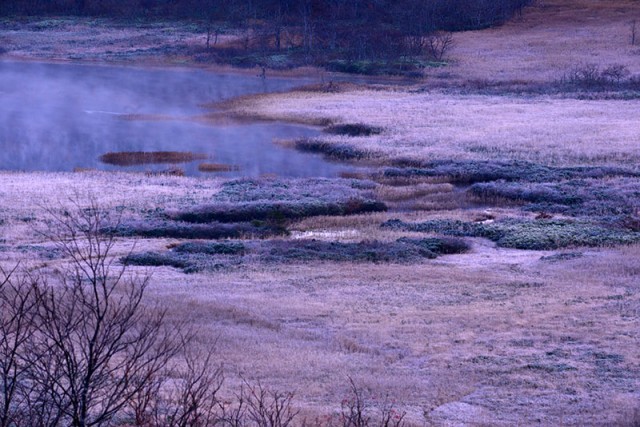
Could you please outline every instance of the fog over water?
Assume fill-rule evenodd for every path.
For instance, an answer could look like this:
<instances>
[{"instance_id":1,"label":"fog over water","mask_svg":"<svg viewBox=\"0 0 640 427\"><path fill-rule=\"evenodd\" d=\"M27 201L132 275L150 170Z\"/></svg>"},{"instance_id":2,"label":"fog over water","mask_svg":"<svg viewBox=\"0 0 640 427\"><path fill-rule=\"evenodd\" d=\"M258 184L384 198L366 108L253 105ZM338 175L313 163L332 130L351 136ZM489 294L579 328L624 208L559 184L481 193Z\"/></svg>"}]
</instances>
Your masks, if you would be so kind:
<instances>
[{"instance_id":1,"label":"fog over water","mask_svg":"<svg viewBox=\"0 0 640 427\"><path fill-rule=\"evenodd\" d=\"M302 153L273 144L273 139L291 139L318 134L318 130L307 127L277 123L233 124L215 125L189 119L208 112L201 105L246 94L284 90L311 82L306 80L215 73L191 69L166 69L0 61L0 170L71 171L75 168L94 168L104 170L164 170L170 165L150 165L131 167L121 167L102 164L98 159L104 153L118 151L188 151L210 155L205 162L238 165L240 171L220 174L226 176L255 176L272 173L282 176L335 176L347 167L322 160L321 156ZM124 116L132 114L169 116L168 120L125 120ZM189 175L198 175L198 161L180 165Z\"/></svg>"}]
</instances>

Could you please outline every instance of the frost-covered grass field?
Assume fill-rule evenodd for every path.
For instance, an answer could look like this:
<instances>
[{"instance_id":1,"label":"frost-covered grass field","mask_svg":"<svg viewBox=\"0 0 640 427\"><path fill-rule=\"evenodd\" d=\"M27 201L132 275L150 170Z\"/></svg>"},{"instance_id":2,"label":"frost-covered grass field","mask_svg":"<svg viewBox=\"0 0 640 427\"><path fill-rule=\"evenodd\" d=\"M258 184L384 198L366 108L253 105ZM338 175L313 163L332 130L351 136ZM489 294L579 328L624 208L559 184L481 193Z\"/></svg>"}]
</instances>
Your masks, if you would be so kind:
<instances>
[{"instance_id":1,"label":"frost-covered grass field","mask_svg":"<svg viewBox=\"0 0 640 427\"><path fill-rule=\"evenodd\" d=\"M240 99L231 108L237 114L268 119L315 123L330 121L341 123L360 123L384 129L380 134L353 138L333 135L322 138L336 144L347 143L374 156L383 156L385 160L412 159L417 161L432 159L510 159L560 165L605 164L636 164L638 159L637 147L640 140L640 128L636 125L640 107L638 100L585 100L561 98L549 96L481 95L460 95L432 91L416 94L414 89L397 89L393 91L367 90L351 90L347 92L329 93L313 90Z\"/></svg>"},{"instance_id":2,"label":"frost-covered grass field","mask_svg":"<svg viewBox=\"0 0 640 427\"><path fill-rule=\"evenodd\" d=\"M350 395L349 377L367 393L369 403L380 408L392 401L409 425L638 425L640 405L640 157L640 99L635 91L613 85L605 90L558 90L559 80L575 64L624 65L633 76L640 72L638 47L629 44L629 22L640 13L633 1L549 0L527 9L523 17L494 30L456 34L451 66L434 71L411 87L332 85L227 101L215 114L265 120L282 120L334 127L314 141L282 141L293 149L324 152L327 156L370 166L371 172L359 172L334 180L287 180L268 177L247 181L119 173L0 173L0 264L54 273L66 261L39 232L47 227L45 209L94 202L123 218L116 256L139 255L128 271L153 275L148 297L168 307L170 322L185 322L197 330L197 345L215 348L215 360L223 363L226 379L222 392L231 397L245 379L295 393L294 405L301 410L297 423L322 424ZM18 28L0 32L0 40L22 37ZM478 84L477 80L503 81L505 85ZM37 30L55 35L54 27ZM536 85L546 90L517 89Z\"/></svg>"},{"instance_id":3,"label":"frost-covered grass field","mask_svg":"<svg viewBox=\"0 0 640 427\"><path fill-rule=\"evenodd\" d=\"M216 345L216 359L224 363L227 380L224 392L236 391L242 377L296 393L295 403L309 419L340 411L340 401L349 395L348 376L375 396L370 401L381 405L388 395L407 416L407 421L414 425L451 423L497 425L544 423L577 425L624 422L631 419L637 404L639 381L638 327L640 308L637 259L640 254L638 245L539 251L501 248L482 238L465 238L471 248L467 253L401 262L356 262L305 260L280 263L245 262L238 265L187 274L175 267L129 267L134 272L154 274L149 297L169 307L169 319L186 322L197 328L199 346ZM0 175L2 201L2 257L4 266L21 259L25 266L52 271L64 261L36 231L46 227L42 205L56 207L90 192L102 206L123 212L125 217L146 218L159 209L181 209L206 202L220 189L221 181L102 173L76 174L30 174L4 173ZM293 223L287 240L306 239L347 242L370 241L392 242L402 237L423 238L425 234L379 227L391 217L413 222L445 217L475 222L487 215L485 208L449 211L389 212L337 217L315 216ZM116 254L125 256L134 243L134 252L165 252L186 240L171 238L123 238ZM507 208L493 208L490 214L498 219L518 214Z\"/></svg>"}]
</instances>

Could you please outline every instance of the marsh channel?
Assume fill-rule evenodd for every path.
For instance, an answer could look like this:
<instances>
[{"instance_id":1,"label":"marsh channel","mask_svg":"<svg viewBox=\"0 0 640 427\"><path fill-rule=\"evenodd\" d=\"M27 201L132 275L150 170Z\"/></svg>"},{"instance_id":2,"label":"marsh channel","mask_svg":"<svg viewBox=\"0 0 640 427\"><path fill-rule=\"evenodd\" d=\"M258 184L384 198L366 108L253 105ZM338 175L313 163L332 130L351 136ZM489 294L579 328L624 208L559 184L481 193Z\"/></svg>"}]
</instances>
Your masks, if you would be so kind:
<instances>
[{"instance_id":1,"label":"marsh channel","mask_svg":"<svg viewBox=\"0 0 640 427\"><path fill-rule=\"evenodd\" d=\"M71 171L81 169L142 171L160 171L177 166L188 175L201 175L199 164L230 165L235 170L216 173L229 177L253 177L269 174L286 177L334 177L351 168L347 165L328 162L319 155L299 152L274 143L278 140L288 140L319 135L317 128L281 123L245 122L206 119L211 112L205 105L245 95L288 90L301 85L315 83L314 78L298 78L262 77L251 73L222 73L193 68L166 68L7 61L0 61L0 170L37 171ZM198 154L198 159L177 165L159 164L116 165L104 163L99 157L109 152L182 152Z\"/></svg>"}]
</instances>

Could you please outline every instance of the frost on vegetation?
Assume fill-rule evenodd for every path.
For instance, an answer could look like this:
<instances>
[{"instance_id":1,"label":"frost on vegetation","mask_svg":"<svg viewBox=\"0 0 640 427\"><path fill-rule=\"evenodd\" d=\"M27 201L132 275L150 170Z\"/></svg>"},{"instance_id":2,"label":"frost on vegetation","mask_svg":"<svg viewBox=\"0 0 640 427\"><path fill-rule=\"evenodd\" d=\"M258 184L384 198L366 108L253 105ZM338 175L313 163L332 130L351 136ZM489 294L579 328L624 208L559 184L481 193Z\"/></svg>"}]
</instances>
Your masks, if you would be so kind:
<instances>
[{"instance_id":1,"label":"frost on vegetation","mask_svg":"<svg viewBox=\"0 0 640 427\"><path fill-rule=\"evenodd\" d=\"M575 216L609 217L616 216L632 216L640 211L640 180L636 178L623 178L617 177L604 180L588 179L580 179L557 182L535 183L509 183L505 182L477 183L470 187L470 193L475 196L484 200L500 198L527 203L526 210L543 211L559 213Z\"/></svg>"},{"instance_id":2,"label":"frost on vegetation","mask_svg":"<svg viewBox=\"0 0 640 427\"><path fill-rule=\"evenodd\" d=\"M618 177L640 177L640 171L629 168L598 166L568 167L552 167L534 163L521 161L496 161L492 160L472 161L452 161L427 162L420 164L415 164L410 167L400 167L388 168L383 171L383 177L390 178L432 177L444 178L453 183L464 184L469 184L502 180L511 182L515 181L534 182L553 182L562 180L575 179ZM399 166L404 166L402 159Z\"/></svg>"},{"instance_id":3,"label":"frost on vegetation","mask_svg":"<svg viewBox=\"0 0 640 427\"><path fill-rule=\"evenodd\" d=\"M145 221L132 221L124 222L117 227L106 231L122 236L139 236L149 238L171 238L194 239L228 239L251 238L264 238L272 236L286 234L287 230L283 227L276 224L270 224L255 222L223 223L215 222L204 224L192 223L159 219L150 219Z\"/></svg>"},{"instance_id":4,"label":"frost on vegetation","mask_svg":"<svg viewBox=\"0 0 640 427\"><path fill-rule=\"evenodd\" d=\"M371 182L354 180L305 179L301 180L239 180L226 183L221 191L213 199L211 204L177 212L170 215L171 219L196 223L204 223L214 221L222 222L263 221L269 220L282 222L287 220L322 215L333 215L337 216L384 211L387 207L381 202L376 200L372 190L376 185Z\"/></svg>"},{"instance_id":5,"label":"frost on vegetation","mask_svg":"<svg viewBox=\"0 0 640 427\"><path fill-rule=\"evenodd\" d=\"M375 198L374 191L376 184L367 180L322 179L260 180L232 180L224 184L221 191L212 198L208 204L170 212L161 211L155 212L143 220L130 220L124 221L116 227L105 231L124 236L139 236L151 238L218 239L262 238L289 234L286 227L289 220L321 215L333 215L337 216L384 211L386 206Z\"/></svg>"},{"instance_id":6,"label":"frost on vegetation","mask_svg":"<svg viewBox=\"0 0 640 427\"><path fill-rule=\"evenodd\" d=\"M235 242L190 242L181 244L164 253L148 252L129 255L124 260L126 264L153 266L167 266L183 269L186 273L204 270L215 270L245 263L275 264L290 263L300 263L316 261L343 262L400 263L418 262L424 259L432 259L442 255L461 253L469 251L469 245L462 239L445 237L416 239L402 238L392 242L366 241L345 243L341 242L314 240L278 240Z\"/></svg>"},{"instance_id":7,"label":"frost on vegetation","mask_svg":"<svg viewBox=\"0 0 640 427\"><path fill-rule=\"evenodd\" d=\"M334 160L345 161L353 161L369 159L375 157L374 153L354 146L350 144L338 143L316 139L305 138L296 141L294 145L296 149L304 152L317 153L321 153L327 158Z\"/></svg>"},{"instance_id":8,"label":"frost on vegetation","mask_svg":"<svg viewBox=\"0 0 640 427\"><path fill-rule=\"evenodd\" d=\"M434 220L418 223L409 223L394 219L384 223L382 227L398 230L431 233L437 233L454 236L481 237L494 241L498 246L517 249L540 250L551 250L569 247L590 246L610 246L620 244L631 244L640 241L640 233L610 228L585 220L546 220L506 219L490 223L466 222L458 220Z\"/></svg>"}]
</instances>

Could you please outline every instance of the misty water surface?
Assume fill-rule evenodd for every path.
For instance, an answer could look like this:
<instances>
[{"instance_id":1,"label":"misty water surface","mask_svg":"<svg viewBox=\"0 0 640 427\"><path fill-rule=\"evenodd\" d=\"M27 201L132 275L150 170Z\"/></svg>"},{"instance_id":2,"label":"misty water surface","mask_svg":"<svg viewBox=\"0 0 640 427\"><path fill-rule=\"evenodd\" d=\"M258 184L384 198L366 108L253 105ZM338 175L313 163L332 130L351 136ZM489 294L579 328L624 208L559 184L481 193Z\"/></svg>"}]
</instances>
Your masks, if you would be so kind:
<instances>
[{"instance_id":1,"label":"misty water surface","mask_svg":"<svg viewBox=\"0 0 640 427\"><path fill-rule=\"evenodd\" d=\"M282 176L336 176L346 167L323 160L321 156L302 153L273 144L274 139L288 139L316 135L318 131L308 127L274 123L215 125L189 119L204 113L203 104L251 93L283 90L306 83L310 80L271 78L264 79L251 75L222 74L190 69L163 69L67 64L52 64L0 61L0 169L32 171L71 171L75 168L93 168L105 170L165 170L169 165L150 165L131 167L121 167L102 164L98 159L104 153L116 151L188 151L210 155L206 162L237 165L241 170L222 175L255 176L272 173ZM171 116L171 120L123 120L129 114ZM197 162L179 165L189 174L198 175Z\"/></svg>"}]
</instances>

